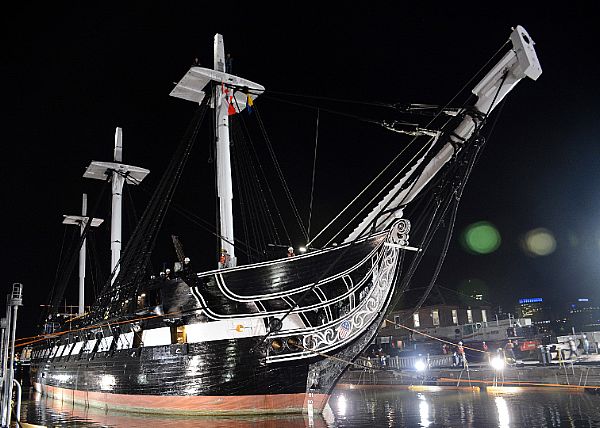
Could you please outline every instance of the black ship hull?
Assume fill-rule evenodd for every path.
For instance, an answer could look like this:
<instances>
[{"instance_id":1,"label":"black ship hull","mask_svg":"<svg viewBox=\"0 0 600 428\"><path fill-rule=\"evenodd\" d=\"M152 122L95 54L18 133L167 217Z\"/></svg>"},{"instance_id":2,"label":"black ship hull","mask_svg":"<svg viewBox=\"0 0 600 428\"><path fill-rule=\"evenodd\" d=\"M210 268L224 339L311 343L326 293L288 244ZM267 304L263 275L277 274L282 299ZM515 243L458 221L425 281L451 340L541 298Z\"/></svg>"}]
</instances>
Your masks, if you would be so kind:
<instances>
[{"instance_id":1,"label":"black ship hull","mask_svg":"<svg viewBox=\"0 0 600 428\"><path fill-rule=\"evenodd\" d=\"M405 242L409 226L408 221L401 221L392 229L356 243L288 260L209 273L181 279L150 283L147 294L160 299L160 313L140 314L132 320L107 322L78 328L70 332L57 332L33 352L31 376L36 390L57 398L90 406L139 412L192 414L236 414L321 412L335 384L349 365L372 341L387 309L397 277L399 256L398 242ZM231 292L236 284L244 283L247 296ZM278 283L268 292L267 285Z\"/></svg>"}]
</instances>

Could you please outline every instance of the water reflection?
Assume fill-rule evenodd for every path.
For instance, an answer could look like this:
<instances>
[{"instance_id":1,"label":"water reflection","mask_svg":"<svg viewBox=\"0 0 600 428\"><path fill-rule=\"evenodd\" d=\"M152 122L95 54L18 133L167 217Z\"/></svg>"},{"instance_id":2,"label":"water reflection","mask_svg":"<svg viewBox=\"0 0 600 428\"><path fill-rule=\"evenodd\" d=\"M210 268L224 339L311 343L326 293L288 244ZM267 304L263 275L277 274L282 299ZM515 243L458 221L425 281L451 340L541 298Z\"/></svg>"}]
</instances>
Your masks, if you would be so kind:
<instances>
[{"instance_id":1,"label":"water reflection","mask_svg":"<svg viewBox=\"0 0 600 428\"><path fill-rule=\"evenodd\" d=\"M506 428L510 426L510 416L507 403L503 397L495 397L495 401L498 412L499 428Z\"/></svg>"},{"instance_id":2,"label":"water reflection","mask_svg":"<svg viewBox=\"0 0 600 428\"><path fill-rule=\"evenodd\" d=\"M346 398L342 393L338 398L338 412L341 416L345 416L347 408L347 405Z\"/></svg>"},{"instance_id":3,"label":"water reflection","mask_svg":"<svg viewBox=\"0 0 600 428\"><path fill-rule=\"evenodd\" d=\"M108 411L98 408L86 407L42 396L37 393L32 392L30 400L24 403L22 410L22 420L30 423L41 424L47 426L76 427L136 427L145 428L159 426L163 428L175 427L182 428L222 428L235 426L241 428L276 428L281 427L304 428L325 428L329 426L321 415L315 415L309 420L308 415L258 416L234 417L205 417L193 416L136 414L125 412Z\"/></svg>"},{"instance_id":4,"label":"water reflection","mask_svg":"<svg viewBox=\"0 0 600 428\"><path fill-rule=\"evenodd\" d=\"M500 427L525 426L529 428L542 427L583 426L600 426L600 396L580 392L525 390L518 392L492 394L487 392L457 391L450 390L418 392L388 388L376 390L346 390L338 392L330 402L336 420L327 427L368 427L393 426L436 427L455 426L476 428L481 426ZM340 411L337 399L343 392L344 398L344 411Z\"/></svg>"},{"instance_id":5,"label":"water reflection","mask_svg":"<svg viewBox=\"0 0 600 428\"><path fill-rule=\"evenodd\" d=\"M423 394L417 394L418 399L420 400L419 403L420 422L420 426L424 427L428 427L430 426L432 422L429 418L429 405L426 400Z\"/></svg>"},{"instance_id":6,"label":"water reflection","mask_svg":"<svg viewBox=\"0 0 600 428\"><path fill-rule=\"evenodd\" d=\"M420 392L384 388L357 390L338 390L332 397L324 415L267 416L255 417L197 417L131 414L89 408L34 395L22 407L22 418L28 422L50 426L83 427L183 427L218 428L234 426L242 428L249 427L275 428L281 427L304 428L322 428L418 426L422 427L459 426L464 428L486 426L504 427L525 426L529 428L541 427L582 426L600 426L600 396L585 393L524 391L516 393L489 394L485 392L457 391L432 391Z\"/></svg>"}]
</instances>

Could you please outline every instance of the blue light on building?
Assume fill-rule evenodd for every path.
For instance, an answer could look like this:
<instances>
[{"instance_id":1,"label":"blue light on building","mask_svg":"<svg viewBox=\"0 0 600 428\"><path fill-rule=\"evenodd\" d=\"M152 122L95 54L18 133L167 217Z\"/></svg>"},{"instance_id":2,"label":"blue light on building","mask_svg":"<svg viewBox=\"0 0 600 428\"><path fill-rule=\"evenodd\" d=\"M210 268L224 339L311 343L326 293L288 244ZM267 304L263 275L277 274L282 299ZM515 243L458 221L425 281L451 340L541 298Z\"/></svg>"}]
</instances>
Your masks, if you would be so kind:
<instances>
[{"instance_id":1,"label":"blue light on building","mask_svg":"<svg viewBox=\"0 0 600 428\"><path fill-rule=\"evenodd\" d=\"M543 302L543 298L537 297L534 298L525 298L519 299L519 304L540 303L541 302Z\"/></svg>"}]
</instances>

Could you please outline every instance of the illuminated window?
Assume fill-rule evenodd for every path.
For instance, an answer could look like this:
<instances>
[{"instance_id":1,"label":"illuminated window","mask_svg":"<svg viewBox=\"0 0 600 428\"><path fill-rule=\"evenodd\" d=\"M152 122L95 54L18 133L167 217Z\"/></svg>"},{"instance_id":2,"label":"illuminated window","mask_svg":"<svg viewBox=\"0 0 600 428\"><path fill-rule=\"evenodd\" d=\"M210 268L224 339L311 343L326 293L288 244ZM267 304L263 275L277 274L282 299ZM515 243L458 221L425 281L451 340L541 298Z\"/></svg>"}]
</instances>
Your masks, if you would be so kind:
<instances>
[{"instance_id":1,"label":"illuminated window","mask_svg":"<svg viewBox=\"0 0 600 428\"><path fill-rule=\"evenodd\" d=\"M401 319L400 321L400 316L395 316L394 320L395 322L395 327L396 329L400 329L401 327L400 323Z\"/></svg>"},{"instance_id":2,"label":"illuminated window","mask_svg":"<svg viewBox=\"0 0 600 428\"><path fill-rule=\"evenodd\" d=\"M486 310L482 309L481 312L482 318L482 322L487 323L487 314Z\"/></svg>"},{"instance_id":3,"label":"illuminated window","mask_svg":"<svg viewBox=\"0 0 600 428\"><path fill-rule=\"evenodd\" d=\"M459 321L458 320L458 313L456 309L453 309L452 312L452 320L453 324L458 325Z\"/></svg>"},{"instance_id":4,"label":"illuminated window","mask_svg":"<svg viewBox=\"0 0 600 428\"><path fill-rule=\"evenodd\" d=\"M473 323L473 320L472 311L473 310L469 309L467 311L467 322L469 323Z\"/></svg>"},{"instance_id":5,"label":"illuminated window","mask_svg":"<svg viewBox=\"0 0 600 428\"><path fill-rule=\"evenodd\" d=\"M420 323L419 314L418 312L413 314L413 323L414 327L420 327Z\"/></svg>"},{"instance_id":6,"label":"illuminated window","mask_svg":"<svg viewBox=\"0 0 600 428\"><path fill-rule=\"evenodd\" d=\"M440 325L439 310L437 309L433 309L432 312L432 318L433 324L434 326L438 326Z\"/></svg>"}]
</instances>

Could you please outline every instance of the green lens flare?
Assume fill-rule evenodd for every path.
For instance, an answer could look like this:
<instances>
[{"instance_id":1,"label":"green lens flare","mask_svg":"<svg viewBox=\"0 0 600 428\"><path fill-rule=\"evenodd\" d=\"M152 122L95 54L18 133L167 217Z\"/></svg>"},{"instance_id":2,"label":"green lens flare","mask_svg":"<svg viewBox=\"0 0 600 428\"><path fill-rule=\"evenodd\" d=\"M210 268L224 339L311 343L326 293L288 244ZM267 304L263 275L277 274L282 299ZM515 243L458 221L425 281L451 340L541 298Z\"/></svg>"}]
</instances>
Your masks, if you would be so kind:
<instances>
[{"instance_id":1,"label":"green lens flare","mask_svg":"<svg viewBox=\"0 0 600 428\"><path fill-rule=\"evenodd\" d=\"M463 240L467 249L472 252L478 254L488 254L493 252L498 249L501 243L501 238L499 233L495 226L488 222L482 221L483 222L474 223L467 227L463 235Z\"/></svg>"}]
</instances>

